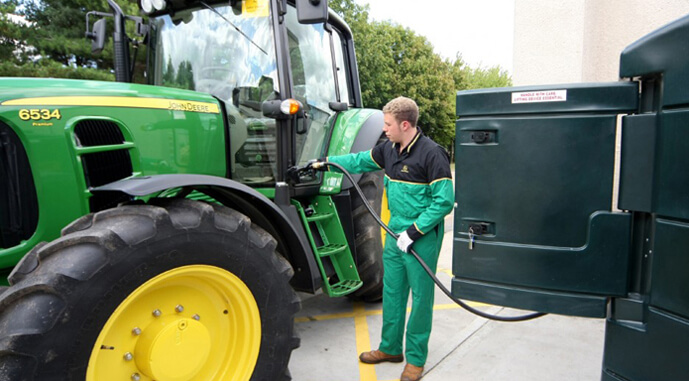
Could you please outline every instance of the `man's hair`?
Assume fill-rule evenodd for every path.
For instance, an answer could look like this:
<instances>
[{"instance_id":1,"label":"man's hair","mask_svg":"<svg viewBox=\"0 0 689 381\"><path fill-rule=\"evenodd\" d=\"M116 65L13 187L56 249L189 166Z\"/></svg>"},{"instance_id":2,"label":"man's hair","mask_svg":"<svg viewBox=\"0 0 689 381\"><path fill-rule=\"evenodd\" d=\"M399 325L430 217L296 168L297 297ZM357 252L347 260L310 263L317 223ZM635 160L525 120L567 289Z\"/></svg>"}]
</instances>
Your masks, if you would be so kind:
<instances>
[{"instance_id":1,"label":"man's hair","mask_svg":"<svg viewBox=\"0 0 689 381\"><path fill-rule=\"evenodd\" d=\"M400 96L388 102L383 109L383 113L390 114L394 117L398 124L408 120L412 127L416 127L418 121L419 111L418 107L414 100L406 97Z\"/></svg>"}]
</instances>

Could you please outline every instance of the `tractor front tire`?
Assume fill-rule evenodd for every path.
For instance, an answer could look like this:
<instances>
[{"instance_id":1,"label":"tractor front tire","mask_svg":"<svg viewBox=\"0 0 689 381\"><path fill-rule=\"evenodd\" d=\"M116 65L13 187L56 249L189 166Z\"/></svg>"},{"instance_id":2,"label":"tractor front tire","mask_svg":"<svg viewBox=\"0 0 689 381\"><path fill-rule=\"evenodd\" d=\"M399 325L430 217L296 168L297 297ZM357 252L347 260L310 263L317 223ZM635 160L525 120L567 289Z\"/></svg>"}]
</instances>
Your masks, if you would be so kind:
<instances>
[{"instance_id":1,"label":"tractor front tire","mask_svg":"<svg viewBox=\"0 0 689 381\"><path fill-rule=\"evenodd\" d=\"M383 236L381 227L367 209L358 193L352 189L352 210L358 271L363 284L358 290L348 295L350 299L368 302L378 302L382 300L383 284L383 263L382 259L383 243ZM380 217L382 210L387 209L387 205L383 205L383 198L384 188L382 171L364 173L358 183L368 202Z\"/></svg>"},{"instance_id":2,"label":"tractor front tire","mask_svg":"<svg viewBox=\"0 0 689 381\"><path fill-rule=\"evenodd\" d=\"M182 199L158 199L151 205L128 205L84 216L65 228L62 237L50 243L37 246L15 268L10 277L11 287L0 295L0 380L148 380L164 381L198 380L209 381L232 380L290 380L287 367L292 350L300 344L293 331L294 316L301 302L288 284L294 270L276 251L276 241L247 217L227 207Z\"/></svg>"}]
</instances>

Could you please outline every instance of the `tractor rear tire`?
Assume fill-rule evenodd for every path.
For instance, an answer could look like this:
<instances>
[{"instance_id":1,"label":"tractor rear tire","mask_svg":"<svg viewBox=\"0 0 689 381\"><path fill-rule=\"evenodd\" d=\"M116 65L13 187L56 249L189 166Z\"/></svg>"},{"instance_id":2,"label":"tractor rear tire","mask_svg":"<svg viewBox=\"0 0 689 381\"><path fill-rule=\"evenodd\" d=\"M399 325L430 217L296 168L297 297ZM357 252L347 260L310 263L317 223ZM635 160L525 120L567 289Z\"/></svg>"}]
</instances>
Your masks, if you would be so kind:
<instances>
[{"instance_id":1,"label":"tractor rear tire","mask_svg":"<svg viewBox=\"0 0 689 381\"><path fill-rule=\"evenodd\" d=\"M294 332L294 314L299 310L300 301L288 283L294 272L289 263L276 253L276 240L244 215L223 206L182 199L158 199L151 205L128 205L84 216L66 227L61 238L35 248L16 266L9 279L12 286L0 295L0 379L5 380L175 380L289 380L288 364L291 353L300 343Z\"/></svg>"},{"instance_id":2,"label":"tractor rear tire","mask_svg":"<svg viewBox=\"0 0 689 381\"><path fill-rule=\"evenodd\" d=\"M380 226L371 215L356 191L352 190L352 208L358 272L363 284L358 290L348 295L350 299L367 302L378 302L382 300L383 286L383 263L382 259L383 243L383 237ZM382 204L384 187L383 178L383 171L363 173L358 183L369 203L379 216L381 213L381 209L388 206Z\"/></svg>"}]
</instances>

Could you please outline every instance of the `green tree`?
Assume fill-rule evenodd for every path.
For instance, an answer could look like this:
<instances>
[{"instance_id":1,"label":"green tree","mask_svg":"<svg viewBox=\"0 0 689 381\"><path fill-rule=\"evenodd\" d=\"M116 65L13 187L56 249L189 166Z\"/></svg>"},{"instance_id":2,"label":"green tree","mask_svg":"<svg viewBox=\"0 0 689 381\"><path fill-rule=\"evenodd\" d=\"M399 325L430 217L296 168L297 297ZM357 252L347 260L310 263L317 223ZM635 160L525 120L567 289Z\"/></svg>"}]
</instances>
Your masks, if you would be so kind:
<instances>
[{"instance_id":1,"label":"green tree","mask_svg":"<svg viewBox=\"0 0 689 381\"><path fill-rule=\"evenodd\" d=\"M0 57L3 57L3 61L15 64L21 62L23 54L22 54L25 49L24 36L25 27L20 23L18 23L12 18L16 11L16 0L11 0L0 3Z\"/></svg>"},{"instance_id":2,"label":"green tree","mask_svg":"<svg viewBox=\"0 0 689 381\"><path fill-rule=\"evenodd\" d=\"M458 53L453 61L447 60L446 63L453 79L453 82L455 86L455 90L465 90L469 88L468 80L469 72L471 69L462 58L461 54Z\"/></svg>"},{"instance_id":3,"label":"green tree","mask_svg":"<svg viewBox=\"0 0 689 381\"><path fill-rule=\"evenodd\" d=\"M363 102L366 107L379 108L388 101L387 97L391 89L391 81L394 75L394 71L385 52L389 43L389 39L383 40L380 34L374 35L378 28L369 21L369 6L356 4L353 0L331 0L328 5L343 17L350 27L354 36Z\"/></svg>"},{"instance_id":4,"label":"green tree","mask_svg":"<svg viewBox=\"0 0 689 381\"><path fill-rule=\"evenodd\" d=\"M195 88L192 69L192 65L190 61L184 61L180 62L178 69L176 80L177 85L181 88L186 89L193 89Z\"/></svg>"},{"instance_id":5,"label":"green tree","mask_svg":"<svg viewBox=\"0 0 689 381\"><path fill-rule=\"evenodd\" d=\"M91 42L84 37L85 15L89 11L111 12L105 0L92 1L80 0L3 0L1 7L3 16L0 20L0 43L4 52L8 49L6 41L15 41L14 52L18 48L22 51L30 48L35 52L33 58L15 59L14 66L3 65L4 75L23 75L31 73L38 75L46 72L46 68L51 68L47 71L59 77L95 79L115 79L110 72L113 67L113 57L112 44L106 43L106 47L100 55L91 55ZM30 33L23 33L29 27L7 25L5 14L14 12L23 17L30 26ZM125 14L139 14L137 2L134 0L118 1ZM112 36L113 20L109 18L107 37ZM127 27L130 37L133 35L134 23L128 23ZM39 69L25 66L35 66L40 57ZM143 62L143 54L138 59ZM92 24L97 18L91 18ZM57 63L59 67L50 62Z\"/></svg>"},{"instance_id":6,"label":"green tree","mask_svg":"<svg viewBox=\"0 0 689 381\"><path fill-rule=\"evenodd\" d=\"M481 67L471 68L465 68L466 77L465 82L467 89L501 87L507 87L512 86L512 81L509 73L499 66L485 68Z\"/></svg>"},{"instance_id":7,"label":"green tree","mask_svg":"<svg viewBox=\"0 0 689 381\"><path fill-rule=\"evenodd\" d=\"M446 63L434 52L432 46L425 37L418 35L409 29L386 22L377 23L377 28L381 35L389 39L386 55L391 58L392 68L391 91L388 95L388 99L399 95L403 95L413 98L419 106L420 110L419 123L427 134L440 144L449 147L454 135L454 114L453 105L454 83L448 72Z\"/></svg>"},{"instance_id":8,"label":"green tree","mask_svg":"<svg viewBox=\"0 0 689 381\"><path fill-rule=\"evenodd\" d=\"M0 77L43 77L62 78L81 79L110 81L114 81L114 75L109 72L92 68L77 68L66 66L54 61L48 60L41 60L33 64L27 64L19 65L13 62L7 61L0 62Z\"/></svg>"},{"instance_id":9,"label":"green tree","mask_svg":"<svg viewBox=\"0 0 689 381\"><path fill-rule=\"evenodd\" d=\"M356 3L355 0L330 0L330 6L347 21L354 35L363 102L366 107L381 108L391 99L400 95L409 96L417 101L421 114L419 123L427 134L440 144L450 148L454 140L455 96L457 90L478 88L511 86L511 79L508 73L498 66L489 68L472 68L458 55L452 60L444 60L435 52L425 37L418 35L410 29L388 22L370 21L369 16L369 6Z\"/></svg>"},{"instance_id":10,"label":"green tree","mask_svg":"<svg viewBox=\"0 0 689 381\"><path fill-rule=\"evenodd\" d=\"M168 57L168 60L165 71L164 71L162 79L164 84L171 84L175 82L176 77L174 65L173 65L171 57Z\"/></svg>"},{"instance_id":11,"label":"green tree","mask_svg":"<svg viewBox=\"0 0 689 381\"><path fill-rule=\"evenodd\" d=\"M391 99L401 95L413 98L419 106L420 110L419 124L426 134L445 147L450 147L454 136L454 81L446 62L436 54L428 40L409 29L389 22L369 21L368 5L359 5L350 0L335 0L330 2L330 6L346 20L353 32L358 63L363 102L366 107L381 108Z\"/></svg>"}]
</instances>

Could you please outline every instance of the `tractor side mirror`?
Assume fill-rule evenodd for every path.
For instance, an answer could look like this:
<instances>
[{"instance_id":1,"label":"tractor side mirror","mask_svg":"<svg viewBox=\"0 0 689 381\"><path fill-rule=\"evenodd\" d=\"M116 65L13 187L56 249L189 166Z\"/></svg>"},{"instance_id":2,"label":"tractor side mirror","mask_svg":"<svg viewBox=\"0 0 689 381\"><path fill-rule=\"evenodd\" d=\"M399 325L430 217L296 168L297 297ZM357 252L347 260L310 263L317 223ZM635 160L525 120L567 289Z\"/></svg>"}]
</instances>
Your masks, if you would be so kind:
<instances>
[{"instance_id":1,"label":"tractor side mirror","mask_svg":"<svg viewBox=\"0 0 689 381\"><path fill-rule=\"evenodd\" d=\"M296 6L299 24L312 24L325 23L328 18L328 5L327 0L296 0Z\"/></svg>"},{"instance_id":2,"label":"tractor side mirror","mask_svg":"<svg viewBox=\"0 0 689 381\"><path fill-rule=\"evenodd\" d=\"M86 32L86 37L92 40L92 44L91 49L92 54L99 54L104 49L106 36L106 18L101 18L94 23L92 32Z\"/></svg>"}]
</instances>

